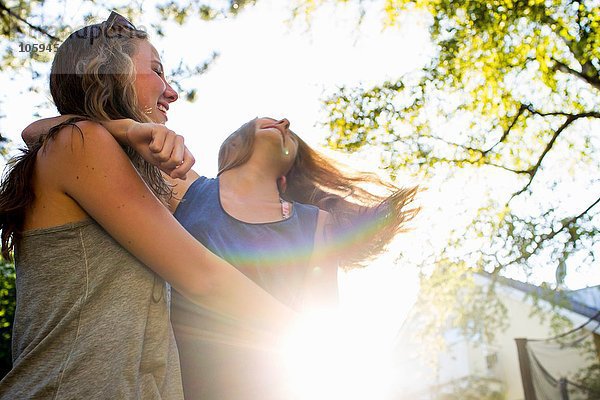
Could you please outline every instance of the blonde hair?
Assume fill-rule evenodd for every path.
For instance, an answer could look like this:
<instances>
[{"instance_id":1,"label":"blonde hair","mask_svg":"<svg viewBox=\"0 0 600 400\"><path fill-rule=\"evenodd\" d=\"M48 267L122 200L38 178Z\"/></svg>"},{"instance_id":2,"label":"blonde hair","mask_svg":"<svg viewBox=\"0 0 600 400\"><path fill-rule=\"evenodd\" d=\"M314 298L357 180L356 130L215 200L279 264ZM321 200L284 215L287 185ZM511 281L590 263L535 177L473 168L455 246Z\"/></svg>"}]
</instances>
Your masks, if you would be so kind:
<instances>
[{"instance_id":1,"label":"blonde hair","mask_svg":"<svg viewBox=\"0 0 600 400\"><path fill-rule=\"evenodd\" d=\"M136 29L115 31L116 27L109 25L106 21L99 24L89 25L71 34L59 48L52 63L50 78L50 91L56 106L60 114L74 114L84 116L94 121L128 118L141 122L153 122L150 118L140 110L134 84L136 72L132 58L141 40L148 40L148 35L145 31ZM145 161L138 153L128 146L123 147L134 165L151 189L159 198L163 199L171 195L171 190L162 177L159 169ZM52 136L52 132L63 126L56 126L46 139ZM74 123L71 121L64 124Z\"/></svg>"}]
</instances>

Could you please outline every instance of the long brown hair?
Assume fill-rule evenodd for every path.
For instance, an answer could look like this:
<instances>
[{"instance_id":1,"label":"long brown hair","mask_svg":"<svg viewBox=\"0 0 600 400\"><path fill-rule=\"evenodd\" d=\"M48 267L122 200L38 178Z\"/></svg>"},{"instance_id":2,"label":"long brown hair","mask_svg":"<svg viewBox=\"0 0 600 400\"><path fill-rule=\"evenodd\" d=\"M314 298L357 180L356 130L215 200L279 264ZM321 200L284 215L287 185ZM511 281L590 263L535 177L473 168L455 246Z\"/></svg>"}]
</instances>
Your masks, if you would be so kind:
<instances>
[{"instance_id":1,"label":"long brown hair","mask_svg":"<svg viewBox=\"0 0 600 400\"><path fill-rule=\"evenodd\" d=\"M48 133L40 136L38 141L29 147L21 150L21 154L15 157L7 163L8 171L2 182L0 189L0 228L2 232L2 256L6 259L12 260L11 252L21 236L26 211L30 208L35 198L31 183L38 151L64 127L70 125L80 130L74 123L83 120L101 121L112 119L130 118L140 122L151 122L150 118L139 110L137 96L134 88L135 70L132 58L140 41L149 39L147 33L132 26L124 27L115 22L106 22L86 26L72 33L58 48L52 64L50 76L50 91L55 104L60 114L74 114L81 117L72 118L50 129ZM163 179L159 169L145 161L141 156L128 146L123 146L132 163L157 197L164 203L173 192Z\"/></svg>"},{"instance_id":2,"label":"long brown hair","mask_svg":"<svg viewBox=\"0 0 600 400\"><path fill-rule=\"evenodd\" d=\"M328 241L344 268L349 268L363 266L369 261L382 253L397 234L407 230L406 225L417 213L419 208L411 205L418 191L416 186L400 188L379 178L376 174L359 172L343 167L325 155L313 149L292 131L298 145L297 153L294 163L286 175L287 186L285 191L279 191L284 200L314 205L323 210L329 212L332 218L332 225L326 231L330 236ZM248 161L253 151L256 123L256 118L243 125L226 139L220 147L218 161L219 175L225 171L242 165Z\"/></svg>"}]
</instances>

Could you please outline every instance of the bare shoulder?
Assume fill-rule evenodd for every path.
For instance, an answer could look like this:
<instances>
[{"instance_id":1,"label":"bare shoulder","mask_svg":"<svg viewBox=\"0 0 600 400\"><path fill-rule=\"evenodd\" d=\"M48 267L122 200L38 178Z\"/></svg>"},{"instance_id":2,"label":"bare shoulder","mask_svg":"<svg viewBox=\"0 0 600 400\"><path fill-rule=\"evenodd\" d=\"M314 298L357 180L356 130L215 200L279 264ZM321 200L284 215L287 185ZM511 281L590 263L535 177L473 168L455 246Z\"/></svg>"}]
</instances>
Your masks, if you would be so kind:
<instances>
[{"instance_id":1,"label":"bare shoulder","mask_svg":"<svg viewBox=\"0 0 600 400\"><path fill-rule=\"evenodd\" d=\"M43 163L52 163L55 169L60 167L62 162L68 162L70 166L79 161L84 161L86 157L93 153L100 154L104 157L114 155L117 149L124 153L118 143L106 129L99 124L91 121L80 121L72 124L64 126L47 141L43 144L38 156L38 162Z\"/></svg>"},{"instance_id":2,"label":"bare shoulder","mask_svg":"<svg viewBox=\"0 0 600 400\"><path fill-rule=\"evenodd\" d=\"M104 169L106 165L115 164L115 157L119 158L119 152L125 157L127 157L101 125L87 121L82 121L63 127L51 139L46 142L37 154L34 173L32 177L32 186L36 195L31 208L25 218L24 229L31 229L57 225L68 222L80 220L86 217L87 213L73 197L69 190L69 186L89 184L91 188L95 183L86 178L85 170L103 176L100 172ZM102 154L93 154L97 152Z\"/></svg>"},{"instance_id":3,"label":"bare shoulder","mask_svg":"<svg viewBox=\"0 0 600 400\"><path fill-rule=\"evenodd\" d=\"M106 129L99 124L89 121L80 121L70 125L62 127L53 137L45 143L38 155L39 167L38 169L57 191L67 194L72 197L73 191L82 189L97 190L101 180L111 184L116 187L129 177L135 176L142 181L122 147Z\"/></svg>"},{"instance_id":4,"label":"bare shoulder","mask_svg":"<svg viewBox=\"0 0 600 400\"><path fill-rule=\"evenodd\" d=\"M109 150L115 146L119 146L117 141L113 137L103 126L98 123L91 121L78 121L78 122L62 127L55 135L52 140L48 141L45 146L52 147L56 150L60 150L69 149L73 152L87 148L92 148L94 144L104 144L110 147L104 150ZM102 151L104 148L98 148L97 151Z\"/></svg>"},{"instance_id":5,"label":"bare shoulder","mask_svg":"<svg viewBox=\"0 0 600 400\"><path fill-rule=\"evenodd\" d=\"M64 170L71 172L78 167L84 167L92 171L96 170L95 163L100 168L109 167L118 160L122 162L129 159L118 142L102 125L91 121L81 121L62 127L50 140L45 143L40 152L39 162L51 163L53 171Z\"/></svg>"}]
</instances>

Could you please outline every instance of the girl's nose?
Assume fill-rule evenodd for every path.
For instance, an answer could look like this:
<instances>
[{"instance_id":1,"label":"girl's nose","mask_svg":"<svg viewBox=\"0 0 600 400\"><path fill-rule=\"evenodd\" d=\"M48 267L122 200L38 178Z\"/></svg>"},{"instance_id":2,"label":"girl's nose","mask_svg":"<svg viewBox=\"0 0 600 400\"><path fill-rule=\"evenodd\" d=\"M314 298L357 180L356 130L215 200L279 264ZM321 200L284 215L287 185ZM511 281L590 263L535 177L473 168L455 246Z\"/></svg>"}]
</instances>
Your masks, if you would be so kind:
<instances>
[{"instance_id":1,"label":"girl's nose","mask_svg":"<svg viewBox=\"0 0 600 400\"><path fill-rule=\"evenodd\" d=\"M278 124L282 124L283 122L285 129L289 129L290 123L288 119L284 118L282 119L281 120L276 123Z\"/></svg>"},{"instance_id":2,"label":"girl's nose","mask_svg":"<svg viewBox=\"0 0 600 400\"><path fill-rule=\"evenodd\" d=\"M166 83L166 88L164 93L164 97L170 102L175 102L178 98L179 97L177 92L168 82L164 82Z\"/></svg>"}]
</instances>

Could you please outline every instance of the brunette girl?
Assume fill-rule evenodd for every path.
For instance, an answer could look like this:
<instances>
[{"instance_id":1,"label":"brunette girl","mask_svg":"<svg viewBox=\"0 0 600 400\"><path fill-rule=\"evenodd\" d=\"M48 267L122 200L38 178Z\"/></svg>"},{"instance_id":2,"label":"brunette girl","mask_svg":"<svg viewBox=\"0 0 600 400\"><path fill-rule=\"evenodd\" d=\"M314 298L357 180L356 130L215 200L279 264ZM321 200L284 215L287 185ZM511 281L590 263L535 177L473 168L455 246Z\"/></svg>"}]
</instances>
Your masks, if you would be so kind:
<instances>
[{"instance_id":1,"label":"brunette girl","mask_svg":"<svg viewBox=\"0 0 600 400\"><path fill-rule=\"evenodd\" d=\"M330 160L312 149L293 132L287 119L260 118L249 121L226 139L219 150L219 172L217 178L198 177L187 189L174 214L187 231L211 250L231 263L263 288L285 304L299 311L336 305L337 300L337 265L347 268L363 264L380 253L416 212L408 206L415 194L416 188L398 189L372 175L344 172ZM243 324L195 304L174 292L171 317L180 353L183 380L186 399L210 400L291 399L284 364L276 353L264 349L246 338Z\"/></svg>"}]
</instances>

